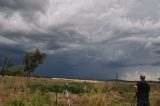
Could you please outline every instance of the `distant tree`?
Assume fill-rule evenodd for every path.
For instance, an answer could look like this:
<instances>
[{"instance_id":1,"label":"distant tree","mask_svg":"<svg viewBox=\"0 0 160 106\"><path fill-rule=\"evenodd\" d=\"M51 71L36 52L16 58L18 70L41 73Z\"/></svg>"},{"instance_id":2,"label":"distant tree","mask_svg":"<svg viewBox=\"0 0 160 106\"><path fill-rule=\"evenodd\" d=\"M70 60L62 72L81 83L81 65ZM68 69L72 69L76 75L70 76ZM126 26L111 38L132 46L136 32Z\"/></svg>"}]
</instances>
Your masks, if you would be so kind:
<instances>
[{"instance_id":1,"label":"distant tree","mask_svg":"<svg viewBox=\"0 0 160 106\"><path fill-rule=\"evenodd\" d=\"M35 52L31 53L26 53L24 57L23 64L24 62L24 70L27 74L28 79L30 76L31 78L31 73L33 73L38 66L38 65L43 63L44 59L46 58L46 54L39 51L41 50L37 49L36 48Z\"/></svg>"},{"instance_id":2,"label":"distant tree","mask_svg":"<svg viewBox=\"0 0 160 106\"><path fill-rule=\"evenodd\" d=\"M3 57L5 58L1 58L0 61L0 73L2 76L3 78L5 75L5 73L7 69L8 68L14 65L12 60L8 57Z\"/></svg>"},{"instance_id":3,"label":"distant tree","mask_svg":"<svg viewBox=\"0 0 160 106\"><path fill-rule=\"evenodd\" d=\"M157 79L160 81L160 78Z\"/></svg>"}]
</instances>

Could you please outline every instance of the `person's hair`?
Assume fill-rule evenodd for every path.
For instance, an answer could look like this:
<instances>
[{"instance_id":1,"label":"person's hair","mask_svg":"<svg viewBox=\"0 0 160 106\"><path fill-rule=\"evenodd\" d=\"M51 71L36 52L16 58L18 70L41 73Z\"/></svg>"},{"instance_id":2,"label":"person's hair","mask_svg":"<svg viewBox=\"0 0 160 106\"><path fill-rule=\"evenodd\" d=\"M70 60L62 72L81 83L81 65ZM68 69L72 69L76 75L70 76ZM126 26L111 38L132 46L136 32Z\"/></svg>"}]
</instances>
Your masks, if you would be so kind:
<instances>
[{"instance_id":1,"label":"person's hair","mask_svg":"<svg viewBox=\"0 0 160 106\"><path fill-rule=\"evenodd\" d=\"M143 80L145 80L145 76L144 75L140 75L140 79Z\"/></svg>"}]
</instances>

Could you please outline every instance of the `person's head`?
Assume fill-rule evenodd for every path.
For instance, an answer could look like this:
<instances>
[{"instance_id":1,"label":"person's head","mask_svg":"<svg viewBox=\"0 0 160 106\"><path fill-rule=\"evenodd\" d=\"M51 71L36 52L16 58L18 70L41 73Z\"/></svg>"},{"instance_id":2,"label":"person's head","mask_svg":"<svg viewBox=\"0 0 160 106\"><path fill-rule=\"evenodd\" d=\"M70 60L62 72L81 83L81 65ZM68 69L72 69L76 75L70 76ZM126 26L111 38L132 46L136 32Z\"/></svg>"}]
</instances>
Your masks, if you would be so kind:
<instances>
[{"instance_id":1,"label":"person's head","mask_svg":"<svg viewBox=\"0 0 160 106\"><path fill-rule=\"evenodd\" d=\"M145 76L144 75L140 75L140 80L143 81L145 80Z\"/></svg>"}]
</instances>

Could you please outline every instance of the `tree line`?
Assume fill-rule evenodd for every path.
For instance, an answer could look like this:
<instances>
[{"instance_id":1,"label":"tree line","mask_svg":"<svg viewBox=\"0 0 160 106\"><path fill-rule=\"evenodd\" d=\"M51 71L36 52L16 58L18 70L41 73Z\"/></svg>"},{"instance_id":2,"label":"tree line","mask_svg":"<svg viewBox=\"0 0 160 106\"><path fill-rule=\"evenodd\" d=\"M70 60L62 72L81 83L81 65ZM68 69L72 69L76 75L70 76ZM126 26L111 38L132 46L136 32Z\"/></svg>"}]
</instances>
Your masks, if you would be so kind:
<instances>
[{"instance_id":1,"label":"tree line","mask_svg":"<svg viewBox=\"0 0 160 106\"><path fill-rule=\"evenodd\" d=\"M23 64L21 65L16 65L13 60L14 59L12 59L9 57L1 57L0 60L0 73L3 78L5 75L18 76L27 76L28 78L31 77L32 73L34 73L35 69L39 66L38 65L43 63L46 57L46 54L42 52L38 49L37 48L34 52L30 52L26 53L25 54L23 58L23 62L22 60Z\"/></svg>"}]
</instances>

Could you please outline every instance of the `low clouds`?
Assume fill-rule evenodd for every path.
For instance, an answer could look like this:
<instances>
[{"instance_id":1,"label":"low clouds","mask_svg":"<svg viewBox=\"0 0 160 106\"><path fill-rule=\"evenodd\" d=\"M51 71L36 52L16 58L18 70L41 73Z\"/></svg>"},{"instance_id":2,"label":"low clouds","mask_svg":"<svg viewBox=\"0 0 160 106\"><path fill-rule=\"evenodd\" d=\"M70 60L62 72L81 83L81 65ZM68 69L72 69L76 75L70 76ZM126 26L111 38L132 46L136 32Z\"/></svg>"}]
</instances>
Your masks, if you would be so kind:
<instances>
[{"instance_id":1,"label":"low clouds","mask_svg":"<svg viewBox=\"0 0 160 106\"><path fill-rule=\"evenodd\" d=\"M155 64L160 63L159 54L160 49L159 45L160 31L160 22L159 18L160 14L158 13L160 2L157 0L153 1L149 0L115 0L109 1L103 0L99 1L95 0L81 0L77 1L73 0L25 0L2 0L0 3L0 44L10 48L8 45L11 45L12 48L15 48L22 53L21 51L32 51L36 48L40 48L43 52L44 51L52 57L62 57L62 63L61 67L72 67L71 70L79 70L79 74L86 77L104 79L104 72L107 77L107 73L111 73L113 74L117 71L121 71L122 75L128 71L124 71L124 67L130 70L138 66L147 66L154 67ZM100 74L97 76L87 75L86 74L92 72ZM47 70L54 70L55 67L52 67ZM48 64L53 61L55 60L48 60ZM6 50L0 46L3 52ZM16 52L13 51L13 55L18 53ZM94 69L93 70L92 65L95 65ZM46 67L47 63L43 66ZM69 63L71 65L65 65ZM102 70L100 72L97 70Z\"/></svg>"},{"instance_id":2,"label":"low clouds","mask_svg":"<svg viewBox=\"0 0 160 106\"><path fill-rule=\"evenodd\" d=\"M48 3L48 0L25 0L21 1L23 0L1 0L0 3L0 10L5 16L9 18L10 16L16 14L14 13L18 13L24 17L32 17L32 15L37 14L35 13L40 12L45 13Z\"/></svg>"},{"instance_id":3,"label":"low clouds","mask_svg":"<svg viewBox=\"0 0 160 106\"><path fill-rule=\"evenodd\" d=\"M19 44L13 40L8 39L4 37L0 36L0 43L3 44L11 45L14 44Z\"/></svg>"},{"instance_id":4,"label":"low clouds","mask_svg":"<svg viewBox=\"0 0 160 106\"><path fill-rule=\"evenodd\" d=\"M160 77L159 70L159 66L152 67L150 66L145 65L144 67L143 65L141 66L133 67L128 70L129 69L125 68L122 70L125 72L121 77L121 79L132 80L139 80L139 76L141 75L145 75L146 76L146 80L157 80L159 79L156 79Z\"/></svg>"}]
</instances>

